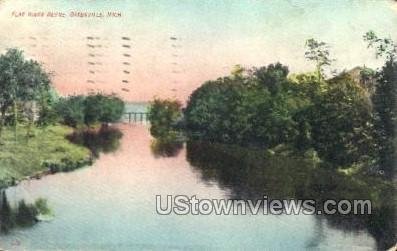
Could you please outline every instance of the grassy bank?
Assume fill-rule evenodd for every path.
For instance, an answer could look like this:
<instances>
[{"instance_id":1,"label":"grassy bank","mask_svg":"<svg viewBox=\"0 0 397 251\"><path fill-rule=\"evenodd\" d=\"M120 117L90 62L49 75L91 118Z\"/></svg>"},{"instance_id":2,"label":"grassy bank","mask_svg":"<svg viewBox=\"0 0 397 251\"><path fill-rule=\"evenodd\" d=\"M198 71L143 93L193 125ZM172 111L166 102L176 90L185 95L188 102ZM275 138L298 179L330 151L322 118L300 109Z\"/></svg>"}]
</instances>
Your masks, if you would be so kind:
<instances>
[{"instance_id":1,"label":"grassy bank","mask_svg":"<svg viewBox=\"0 0 397 251\"><path fill-rule=\"evenodd\" d=\"M66 135L72 133L72 129L68 127L59 125L51 126L44 129L36 128L32 129L34 134L28 139L26 136L26 132L25 128L19 128L17 136L19 141L15 142L14 132L13 128L5 128L0 146L0 187L11 185L16 181L20 180L28 176L33 176L48 171L56 172L57 171L68 171L84 165L90 163L91 159L91 154L90 150L82 146L76 145L70 142L66 139Z\"/></svg>"}]
</instances>

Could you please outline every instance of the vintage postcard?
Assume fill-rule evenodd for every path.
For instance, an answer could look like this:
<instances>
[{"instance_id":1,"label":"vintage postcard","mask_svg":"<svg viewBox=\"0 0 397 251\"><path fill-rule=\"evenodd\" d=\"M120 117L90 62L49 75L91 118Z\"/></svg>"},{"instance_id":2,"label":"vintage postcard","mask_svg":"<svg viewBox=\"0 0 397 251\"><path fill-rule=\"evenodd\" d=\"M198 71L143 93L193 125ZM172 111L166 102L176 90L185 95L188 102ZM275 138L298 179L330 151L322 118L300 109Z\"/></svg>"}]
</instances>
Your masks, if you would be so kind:
<instances>
[{"instance_id":1,"label":"vintage postcard","mask_svg":"<svg viewBox=\"0 0 397 251\"><path fill-rule=\"evenodd\" d=\"M0 250L18 251L221 250L397 250L397 139L397 0L0 0Z\"/></svg>"}]
</instances>

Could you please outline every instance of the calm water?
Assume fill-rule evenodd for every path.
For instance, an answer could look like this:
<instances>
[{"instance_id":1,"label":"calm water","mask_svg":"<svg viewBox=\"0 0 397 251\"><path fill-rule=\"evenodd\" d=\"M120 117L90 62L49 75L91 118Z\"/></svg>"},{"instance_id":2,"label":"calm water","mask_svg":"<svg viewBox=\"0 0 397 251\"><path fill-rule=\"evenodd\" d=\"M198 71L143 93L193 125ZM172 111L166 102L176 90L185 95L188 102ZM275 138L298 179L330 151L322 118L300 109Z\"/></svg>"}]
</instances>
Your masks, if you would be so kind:
<instances>
[{"instance_id":1,"label":"calm water","mask_svg":"<svg viewBox=\"0 0 397 251\"><path fill-rule=\"evenodd\" d=\"M54 221L40 223L31 228L13 230L11 234L0 236L0 247L11 250L189 250L247 249L290 250L372 250L378 248L383 238L375 237L374 230L367 227L351 227L351 220L345 224L315 216L302 215L288 216L241 215L237 216L177 216L173 215L161 216L156 214L155 205L155 195L178 194L208 198L253 197L264 193L270 196L305 196L310 194L310 184L298 185L303 180L314 181L299 171L291 176L285 174L282 167L277 175L272 171L261 171L260 175L253 166L243 171L240 167L249 157L234 156L224 162L217 160L229 152L222 151L212 156L213 150L199 144L190 144L164 150L160 146L151 144L151 138L145 125L119 125L123 135L118 150L112 153L101 154L93 166L68 173L61 173L45 177L40 180L27 181L7 191L10 202L24 198L30 202L39 197L46 198L55 214ZM293 164L287 161L275 164L287 166ZM299 190L295 187L306 187Z\"/></svg>"}]
</instances>

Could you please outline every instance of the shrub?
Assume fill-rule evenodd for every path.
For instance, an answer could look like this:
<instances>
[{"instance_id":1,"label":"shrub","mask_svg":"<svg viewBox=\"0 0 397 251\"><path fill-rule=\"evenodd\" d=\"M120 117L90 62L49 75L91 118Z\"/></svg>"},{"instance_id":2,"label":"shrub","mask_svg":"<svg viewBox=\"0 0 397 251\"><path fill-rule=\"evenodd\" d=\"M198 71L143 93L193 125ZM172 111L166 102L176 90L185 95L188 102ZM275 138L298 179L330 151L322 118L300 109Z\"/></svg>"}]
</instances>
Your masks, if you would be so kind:
<instances>
[{"instance_id":1,"label":"shrub","mask_svg":"<svg viewBox=\"0 0 397 251\"><path fill-rule=\"evenodd\" d=\"M100 94L91 94L88 96L71 96L60 100L57 106L57 110L61 117L64 124L74 127L77 127L85 124L85 125L89 126L98 123L106 123L115 122L119 120L123 114L124 108L124 102L119 98L113 95L108 96Z\"/></svg>"},{"instance_id":2,"label":"shrub","mask_svg":"<svg viewBox=\"0 0 397 251\"><path fill-rule=\"evenodd\" d=\"M119 120L123 114L124 110L124 102L119 98L113 95L107 96L100 94L93 94L95 95L90 95L85 98L85 105L84 116L85 114L84 120L87 125L89 125L100 122L101 123L108 123L115 122Z\"/></svg>"},{"instance_id":3,"label":"shrub","mask_svg":"<svg viewBox=\"0 0 397 251\"><path fill-rule=\"evenodd\" d=\"M58 102L57 107L57 111L58 113L61 117L64 124L72 127L76 127L83 124L85 120L85 104L84 100L85 100L84 96L69 96L71 97L63 98Z\"/></svg>"},{"instance_id":4,"label":"shrub","mask_svg":"<svg viewBox=\"0 0 397 251\"><path fill-rule=\"evenodd\" d=\"M163 100L159 99L155 99L150 105L148 118L151 124L150 132L152 136L157 138L160 137L166 137L171 133L175 133L175 131L178 121L180 121L182 116L181 107L182 107L181 102L167 99Z\"/></svg>"},{"instance_id":5,"label":"shrub","mask_svg":"<svg viewBox=\"0 0 397 251\"><path fill-rule=\"evenodd\" d=\"M46 215L50 215L51 213L51 211L49 207L46 199L40 198L35 201L34 206L39 214Z\"/></svg>"},{"instance_id":6,"label":"shrub","mask_svg":"<svg viewBox=\"0 0 397 251\"><path fill-rule=\"evenodd\" d=\"M292 142L296 136L297 132L295 123L292 118L295 110L289 96L280 90L274 89L272 94L266 86L254 79L245 80L240 78L234 78L226 77L213 81L209 81L195 91L191 95L184 113L186 126L191 136L211 141L226 143L248 145L256 145L266 147L273 147L279 144Z\"/></svg>"},{"instance_id":7,"label":"shrub","mask_svg":"<svg viewBox=\"0 0 397 251\"><path fill-rule=\"evenodd\" d=\"M296 152L303 153L310 149L316 151L321 159L336 166L347 167L354 163L374 159L376 154L376 146L373 124L373 113L369 100L361 86L346 73L329 80L314 78L310 75L299 75L294 78L286 79L288 69L278 64L257 69L250 75L237 78L232 76L217 79L205 83L191 94L184 112L184 120L189 136L197 139L230 144L249 145L275 149L292 149Z\"/></svg>"}]
</instances>

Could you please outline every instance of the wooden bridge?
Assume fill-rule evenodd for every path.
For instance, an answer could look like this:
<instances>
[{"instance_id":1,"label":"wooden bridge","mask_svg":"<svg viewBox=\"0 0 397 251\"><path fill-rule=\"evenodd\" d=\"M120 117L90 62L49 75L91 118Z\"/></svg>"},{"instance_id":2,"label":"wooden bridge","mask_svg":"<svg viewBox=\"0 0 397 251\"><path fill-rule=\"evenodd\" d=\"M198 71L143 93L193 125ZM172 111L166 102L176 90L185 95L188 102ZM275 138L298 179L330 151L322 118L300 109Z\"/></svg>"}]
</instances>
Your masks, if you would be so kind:
<instances>
[{"instance_id":1,"label":"wooden bridge","mask_svg":"<svg viewBox=\"0 0 397 251\"><path fill-rule=\"evenodd\" d=\"M146 112L125 112L124 115L124 121L128 120L128 123L143 123L148 121L148 113Z\"/></svg>"}]
</instances>

